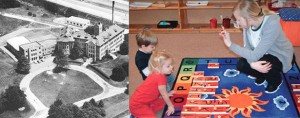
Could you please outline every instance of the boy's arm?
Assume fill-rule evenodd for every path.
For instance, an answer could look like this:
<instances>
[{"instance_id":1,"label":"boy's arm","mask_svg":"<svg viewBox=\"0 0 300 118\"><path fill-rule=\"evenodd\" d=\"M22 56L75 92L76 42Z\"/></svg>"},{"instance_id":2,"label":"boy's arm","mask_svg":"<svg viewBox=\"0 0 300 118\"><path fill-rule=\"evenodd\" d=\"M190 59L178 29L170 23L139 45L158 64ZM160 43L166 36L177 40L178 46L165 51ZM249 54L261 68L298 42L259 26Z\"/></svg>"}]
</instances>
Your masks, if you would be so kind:
<instances>
[{"instance_id":1,"label":"boy's arm","mask_svg":"<svg viewBox=\"0 0 300 118\"><path fill-rule=\"evenodd\" d=\"M147 63L144 63L148 61L146 60L138 59L137 61L136 59L136 65L139 70L139 71L144 72L142 73L146 76L148 76L150 73Z\"/></svg>"},{"instance_id":2,"label":"boy's arm","mask_svg":"<svg viewBox=\"0 0 300 118\"><path fill-rule=\"evenodd\" d=\"M142 70L142 71L145 76L148 76L150 73L150 71L148 67L147 67Z\"/></svg>"}]
</instances>

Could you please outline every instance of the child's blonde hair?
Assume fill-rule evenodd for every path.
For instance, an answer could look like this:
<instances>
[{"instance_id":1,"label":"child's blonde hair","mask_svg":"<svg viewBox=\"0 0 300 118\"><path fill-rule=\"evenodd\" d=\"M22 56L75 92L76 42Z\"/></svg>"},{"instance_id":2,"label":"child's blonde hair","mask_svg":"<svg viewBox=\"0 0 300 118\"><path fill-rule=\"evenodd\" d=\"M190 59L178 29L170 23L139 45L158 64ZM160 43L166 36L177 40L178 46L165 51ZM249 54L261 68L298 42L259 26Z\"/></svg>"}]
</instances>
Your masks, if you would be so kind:
<instances>
[{"instance_id":1,"label":"child's blonde hair","mask_svg":"<svg viewBox=\"0 0 300 118\"><path fill-rule=\"evenodd\" d=\"M260 7L256 1L257 0L239 0L236 4L233 9L233 12L238 11L239 11L239 15L244 18L247 19L252 18L250 19L255 19L262 16L267 15L274 14L274 12L270 11L268 8L264 7Z\"/></svg>"},{"instance_id":2,"label":"child's blonde hair","mask_svg":"<svg viewBox=\"0 0 300 118\"><path fill-rule=\"evenodd\" d=\"M150 57L148 65L150 72L159 72L159 68L162 67L163 63L168 59L172 59L172 63L173 63L173 59L170 54L163 50L164 51L153 51L151 57Z\"/></svg>"},{"instance_id":3,"label":"child's blonde hair","mask_svg":"<svg viewBox=\"0 0 300 118\"><path fill-rule=\"evenodd\" d=\"M143 45L147 46L150 45L157 45L158 41L157 37L152 34L149 30L144 30L140 32L136 35L137 46L138 45L140 47Z\"/></svg>"}]
</instances>

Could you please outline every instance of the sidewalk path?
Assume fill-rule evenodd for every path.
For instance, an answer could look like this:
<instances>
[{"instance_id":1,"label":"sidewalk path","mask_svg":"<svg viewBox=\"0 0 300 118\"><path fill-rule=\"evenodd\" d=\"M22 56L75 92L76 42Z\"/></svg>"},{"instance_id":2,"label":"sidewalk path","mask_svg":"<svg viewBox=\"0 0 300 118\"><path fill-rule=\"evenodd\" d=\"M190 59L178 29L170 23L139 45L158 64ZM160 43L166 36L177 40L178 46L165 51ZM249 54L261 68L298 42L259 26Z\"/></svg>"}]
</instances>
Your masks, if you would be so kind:
<instances>
[{"instance_id":1,"label":"sidewalk path","mask_svg":"<svg viewBox=\"0 0 300 118\"><path fill-rule=\"evenodd\" d=\"M107 19L112 19L112 10L110 9L103 8L98 6L81 1L75 0L46 0L50 2L51 2L67 7L75 9L79 11L94 15L100 17ZM129 15L127 11L127 13L123 13L118 11L115 11L114 20L121 23L129 25Z\"/></svg>"},{"instance_id":2,"label":"sidewalk path","mask_svg":"<svg viewBox=\"0 0 300 118\"><path fill-rule=\"evenodd\" d=\"M33 19L27 18L20 15L13 14L7 13L1 13L1 15L8 17L9 17L13 18L27 21L35 23L37 23L45 25L52 27L62 27L64 26L49 24L51 23L46 23L38 21L36 21Z\"/></svg>"},{"instance_id":3,"label":"sidewalk path","mask_svg":"<svg viewBox=\"0 0 300 118\"><path fill-rule=\"evenodd\" d=\"M56 66L52 65L54 66L49 66L41 68L25 76L22 80L20 84L20 89L23 90L26 95L26 98L29 102L35 109L35 113L29 118L45 118L48 116L48 112L49 108L48 108L34 95L30 89L30 81L38 74L48 70L51 70ZM93 98L97 101L101 100L102 99L110 97L124 92L126 88L125 87L121 88L115 87L111 85L105 81L95 73L92 71L88 69L84 68L80 66L74 65L70 65L70 67L68 68L75 70L85 73L87 75L103 88L103 92L102 93L92 97L73 103L79 107L81 107L82 106L84 102L88 101Z\"/></svg>"}]
</instances>

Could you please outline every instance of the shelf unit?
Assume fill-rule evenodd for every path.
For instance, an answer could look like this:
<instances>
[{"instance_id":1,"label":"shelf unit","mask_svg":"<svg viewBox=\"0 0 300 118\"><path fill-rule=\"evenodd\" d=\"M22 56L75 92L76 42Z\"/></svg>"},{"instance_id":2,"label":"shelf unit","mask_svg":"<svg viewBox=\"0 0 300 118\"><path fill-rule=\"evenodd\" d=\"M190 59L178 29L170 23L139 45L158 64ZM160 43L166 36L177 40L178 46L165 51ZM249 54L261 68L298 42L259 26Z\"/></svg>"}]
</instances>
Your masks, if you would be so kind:
<instances>
[{"instance_id":1,"label":"shelf unit","mask_svg":"<svg viewBox=\"0 0 300 118\"><path fill-rule=\"evenodd\" d=\"M164 8L160 7L137 8L129 7L130 13L130 26L129 24L130 33L136 33L144 29L149 29L153 32L158 33L181 33L179 32L188 33L214 32L221 32L221 26L220 28L221 23L220 15L231 17L232 11L231 13L233 7L237 0L209 0L208 6L188 7L186 5L187 0L163 0L172 4ZM162 20L174 20L178 21L178 25L176 28L172 29L161 28L157 28L157 23ZM218 28L210 28L209 21L212 18L217 18L218 22ZM129 0L130 3L135 2L150 2L154 3L160 0ZM228 28L227 31L232 32L240 32L242 31L231 26L231 28Z\"/></svg>"}]
</instances>

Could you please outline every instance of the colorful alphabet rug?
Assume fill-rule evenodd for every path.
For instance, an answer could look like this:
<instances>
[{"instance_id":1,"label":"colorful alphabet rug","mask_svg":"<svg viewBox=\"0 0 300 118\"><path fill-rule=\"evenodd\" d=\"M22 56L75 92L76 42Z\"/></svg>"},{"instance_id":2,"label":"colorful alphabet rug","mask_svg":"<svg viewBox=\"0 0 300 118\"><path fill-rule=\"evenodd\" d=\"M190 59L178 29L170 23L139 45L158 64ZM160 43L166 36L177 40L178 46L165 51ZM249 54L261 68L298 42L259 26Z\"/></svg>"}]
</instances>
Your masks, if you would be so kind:
<instances>
[{"instance_id":1,"label":"colorful alphabet rug","mask_svg":"<svg viewBox=\"0 0 300 118\"><path fill-rule=\"evenodd\" d=\"M272 94L265 93L265 87L269 84L265 81L262 85L259 86L255 84L255 78L247 75L238 71L236 67L239 58L184 58L181 63L173 89L177 92L170 98L175 108L175 113L169 116L168 117L165 113L168 107L166 106L164 110L163 118L218 118L241 117L299 117L300 101L300 77L298 65L296 63L293 67L288 73L281 74L283 81L279 88L279 90Z\"/></svg>"}]
</instances>

